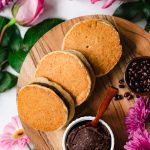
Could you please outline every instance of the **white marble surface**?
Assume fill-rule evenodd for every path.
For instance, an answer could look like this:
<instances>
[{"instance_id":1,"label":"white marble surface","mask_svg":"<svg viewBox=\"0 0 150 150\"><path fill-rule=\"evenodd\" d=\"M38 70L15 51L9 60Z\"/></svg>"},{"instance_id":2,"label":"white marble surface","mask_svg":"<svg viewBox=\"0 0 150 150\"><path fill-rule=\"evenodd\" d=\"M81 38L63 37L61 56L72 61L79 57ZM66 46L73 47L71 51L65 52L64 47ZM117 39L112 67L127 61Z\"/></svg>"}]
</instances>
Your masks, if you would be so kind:
<instances>
[{"instance_id":1,"label":"white marble surface","mask_svg":"<svg viewBox=\"0 0 150 150\"><path fill-rule=\"evenodd\" d=\"M45 3L45 10L43 14L41 15L39 20L38 21L38 22L46 18L55 17L60 17L66 19L74 18L74 17L86 15L97 14L105 14L112 15L115 9L119 6L119 2L115 2L114 5L107 9L101 9L101 7L103 3L103 1L100 2L94 5L90 3L90 0L46 0ZM0 134L5 124L7 124L11 117L15 115L17 115L16 98L16 88L14 88L4 93L0 94ZM11 17L11 14L10 9L6 9L5 11L1 12L0 11L0 15ZM22 37L27 29L28 28L23 27L21 27L20 26ZM141 24L142 26L146 23L142 22L140 22L140 26ZM9 67L8 69L12 71L11 67L10 69Z\"/></svg>"}]
</instances>

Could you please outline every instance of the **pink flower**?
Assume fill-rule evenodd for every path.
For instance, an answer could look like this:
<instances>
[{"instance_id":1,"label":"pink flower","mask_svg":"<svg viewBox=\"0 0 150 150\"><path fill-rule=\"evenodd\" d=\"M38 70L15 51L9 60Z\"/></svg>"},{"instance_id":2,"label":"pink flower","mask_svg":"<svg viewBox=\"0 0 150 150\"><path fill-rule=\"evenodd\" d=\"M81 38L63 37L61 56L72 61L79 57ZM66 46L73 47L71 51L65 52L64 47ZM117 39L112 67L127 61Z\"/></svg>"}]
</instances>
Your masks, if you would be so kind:
<instances>
[{"instance_id":1,"label":"pink flower","mask_svg":"<svg viewBox=\"0 0 150 150\"><path fill-rule=\"evenodd\" d=\"M150 114L150 100L148 98L144 97L139 97L135 103L134 107L130 108L127 116L125 122L126 128L129 135L128 140L129 140L124 147L127 150L150 150L150 135L146 129L146 125L145 125L148 118Z\"/></svg>"},{"instance_id":2,"label":"pink flower","mask_svg":"<svg viewBox=\"0 0 150 150\"><path fill-rule=\"evenodd\" d=\"M25 26L29 26L31 25L38 19L39 15L43 12L44 8L44 0L18 0L14 5L12 9L12 13L17 23L19 23L21 25Z\"/></svg>"},{"instance_id":3,"label":"pink flower","mask_svg":"<svg viewBox=\"0 0 150 150\"><path fill-rule=\"evenodd\" d=\"M145 128L145 122L148 117L150 113L150 103L148 99L148 98L141 97L138 99L137 100L134 106L135 107L130 108L127 116L125 122L128 134L130 135L134 135L133 134L136 130L140 128L142 130L146 129Z\"/></svg>"},{"instance_id":4,"label":"pink flower","mask_svg":"<svg viewBox=\"0 0 150 150\"><path fill-rule=\"evenodd\" d=\"M15 149L16 145L18 145L20 149L21 150L27 146L30 142L30 141L26 135L23 128L22 127L21 123L18 116L14 116L16 117L12 117L11 122L7 124L4 128L3 133L4 134L0 135L0 147L4 150L11 150Z\"/></svg>"},{"instance_id":5,"label":"pink flower","mask_svg":"<svg viewBox=\"0 0 150 150\"><path fill-rule=\"evenodd\" d=\"M139 129L138 130L134 132L133 137L131 140L129 140L124 147L126 150L150 150L150 136L148 132L146 130L142 131Z\"/></svg>"},{"instance_id":6,"label":"pink flower","mask_svg":"<svg viewBox=\"0 0 150 150\"><path fill-rule=\"evenodd\" d=\"M11 2L14 0L0 0L0 10L1 10L5 7Z\"/></svg>"},{"instance_id":7,"label":"pink flower","mask_svg":"<svg viewBox=\"0 0 150 150\"><path fill-rule=\"evenodd\" d=\"M8 28L17 22L19 24L25 26L29 26L33 24L38 18L41 13L43 12L44 8L44 0L17 0L17 2L13 5L12 9L12 13L14 18L11 19L9 23L4 26L0 34L0 44L2 40L4 34L7 29ZM3 0L0 0L0 6L2 2L1 1ZM7 2L10 0L6 0Z\"/></svg>"},{"instance_id":8,"label":"pink flower","mask_svg":"<svg viewBox=\"0 0 150 150\"><path fill-rule=\"evenodd\" d=\"M107 8L113 4L116 0L107 0L102 7L103 9ZM92 3L96 3L97 2L101 0L91 0Z\"/></svg>"}]
</instances>

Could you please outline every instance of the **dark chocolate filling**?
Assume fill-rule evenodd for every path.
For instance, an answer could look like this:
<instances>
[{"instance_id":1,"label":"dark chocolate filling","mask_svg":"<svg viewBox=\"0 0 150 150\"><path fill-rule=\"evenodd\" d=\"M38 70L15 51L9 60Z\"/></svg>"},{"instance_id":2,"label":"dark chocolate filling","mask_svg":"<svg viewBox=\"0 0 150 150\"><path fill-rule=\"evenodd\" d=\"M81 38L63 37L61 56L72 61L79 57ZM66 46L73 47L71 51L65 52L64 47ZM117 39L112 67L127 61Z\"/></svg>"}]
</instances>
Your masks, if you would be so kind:
<instances>
[{"instance_id":1,"label":"dark chocolate filling","mask_svg":"<svg viewBox=\"0 0 150 150\"><path fill-rule=\"evenodd\" d=\"M63 95L58 89L53 86L47 84L45 83L35 82L31 84L37 84L44 87L48 88L54 91L62 100L66 106L68 110L68 116L70 113L70 104L69 103Z\"/></svg>"},{"instance_id":2,"label":"dark chocolate filling","mask_svg":"<svg viewBox=\"0 0 150 150\"><path fill-rule=\"evenodd\" d=\"M67 137L66 144L66 146L67 150L110 150L111 146L111 136L108 130L103 124L99 123L97 127L86 126L87 121L83 121L75 125L70 131Z\"/></svg>"}]
</instances>

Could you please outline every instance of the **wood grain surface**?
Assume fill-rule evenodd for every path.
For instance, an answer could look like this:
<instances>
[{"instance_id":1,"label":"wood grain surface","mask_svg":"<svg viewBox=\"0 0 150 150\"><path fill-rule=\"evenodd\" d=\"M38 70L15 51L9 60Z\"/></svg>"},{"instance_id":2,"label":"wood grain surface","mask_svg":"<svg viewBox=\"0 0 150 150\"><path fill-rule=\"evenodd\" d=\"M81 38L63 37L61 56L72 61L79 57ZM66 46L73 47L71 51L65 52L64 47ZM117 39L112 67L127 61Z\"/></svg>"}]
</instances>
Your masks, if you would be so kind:
<instances>
[{"instance_id":1,"label":"wood grain surface","mask_svg":"<svg viewBox=\"0 0 150 150\"><path fill-rule=\"evenodd\" d=\"M123 78L125 69L127 64L133 57L140 56L146 56L144 55L150 56L150 35L142 29L136 25L130 22L116 17L101 15L95 15L93 16L89 16L79 17L65 22L55 27L49 31L35 44L26 58L23 64L19 77L17 86L18 90L23 86L30 82L34 78L34 74L36 67L43 56L52 51L61 50L61 47L63 39L68 30L76 23L86 19L99 19L106 20L113 24L116 28L120 34L121 40L123 47L123 55L120 61L114 69L110 73L103 77L97 79L95 89L92 95L87 102L76 108L76 113L74 119L81 116L90 115L95 115L99 103L103 97L104 92L109 85L118 86L118 81ZM113 100L107 110L103 116L103 120L104 120L109 124L113 131L115 136L115 150L122 150L124 145L127 140L127 136L125 131L124 120L129 108L133 106L134 100L129 101L125 99L119 101ZM63 133L65 128L55 132L43 132L37 131L31 128L24 123L23 124L24 128L32 143L35 144L37 150L62 150L61 144ZM128 90L126 88L119 91L123 93Z\"/></svg>"}]
</instances>

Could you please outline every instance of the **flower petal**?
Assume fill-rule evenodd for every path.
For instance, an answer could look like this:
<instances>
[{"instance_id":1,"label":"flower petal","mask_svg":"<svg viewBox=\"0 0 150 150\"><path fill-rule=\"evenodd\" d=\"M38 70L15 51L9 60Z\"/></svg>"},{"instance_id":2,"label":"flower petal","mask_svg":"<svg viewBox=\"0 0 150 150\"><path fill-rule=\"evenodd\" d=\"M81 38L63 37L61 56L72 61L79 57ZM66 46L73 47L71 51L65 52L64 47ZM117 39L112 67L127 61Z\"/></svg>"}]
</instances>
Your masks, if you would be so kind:
<instances>
[{"instance_id":1,"label":"flower petal","mask_svg":"<svg viewBox=\"0 0 150 150\"><path fill-rule=\"evenodd\" d=\"M16 130L16 126L15 128L10 122L9 124L7 124L4 128L3 132L4 134L9 133L12 135Z\"/></svg>"},{"instance_id":2,"label":"flower petal","mask_svg":"<svg viewBox=\"0 0 150 150\"><path fill-rule=\"evenodd\" d=\"M3 8L2 1L0 1L0 10Z\"/></svg>"},{"instance_id":3,"label":"flower petal","mask_svg":"<svg viewBox=\"0 0 150 150\"><path fill-rule=\"evenodd\" d=\"M99 1L102 1L100 0L91 0L91 4L92 2L93 4Z\"/></svg>"},{"instance_id":4,"label":"flower petal","mask_svg":"<svg viewBox=\"0 0 150 150\"><path fill-rule=\"evenodd\" d=\"M116 1L117 0L107 0L102 7L103 9L107 8L112 5L112 3Z\"/></svg>"},{"instance_id":5,"label":"flower petal","mask_svg":"<svg viewBox=\"0 0 150 150\"><path fill-rule=\"evenodd\" d=\"M13 7L12 10L13 15L18 23L22 25L31 25L39 16L43 11L44 0L18 0Z\"/></svg>"},{"instance_id":6,"label":"flower petal","mask_svg":"<svg viewBox=\"0 0 150 150\"><path fill-rule=\"evenodd\" d=\"M14 116L16 117L12 117L11 123L15 126L13 127L17 127L17 129L22 129L23 128L20 120L18 116Z\"/></svg>"},{"instance_id":7,"label":"flower petal","mask_svg":"<svg viewBox=\"0 0 150 150\"><path fill-rule=\"evenodd\" d=\"M38 19L40 14L42 14L44 10L43 6L44 2L44 0L39 0L39 4L34 17L32 17L34 18L29 21L29 25L31 25Z\"/></svg>"},{"instance_id":8,"label":"flower petal","mask_svg":"<svg viewBox=\"0 0 150 150\"><path fill-rule=\"evenodd\" d=\"M148 117L150 113L150 103L147 101L149 100L143 97L141 97L138 99L137 100L134 106L135 107L130 108L127 116L125 120L125 122L128 134L131 136L129 137L132 137L134 132L139 128L142 130L146 129L145 128L145 122Z\"/></svg>"},{"instance_id":9,"label":"flower petal","mask_svg":"<svg viewBox=\"0 0 150 150\"><path fill-rule=\"evenodd\" d=\"M143 130L139 129L135 132L134 133L133 137L129 142L128 141L124 147L126 150L149 150L150 146L150 137L147 131L146 130L142 131Z\"/></svg>"},{"instance_id":10,"label":"flower petal","mask_svg":"<svg viewBox=\"0 0 150 150\"><path fill-rule=\"evenodd\" d=\"M8 139L12 140L12 134L8 133L4 133L6 134L0 135L0 141L8 140Z\"/></svg>"},{"instance_id":11,"label":"flower petal","mask_svg":"<svg viewBox=\"0 0 150 150\"><path fill-rule=\"evenodd\" d=\"M9 139L5 140L0 140L0 147L4 150L13 150L16 145L16 141Z\"/></svg>"},{"instance_id":12,"label":"flower petal","mask_svg":"<svg viewBox=\"0 0 150 150\"><path fill-rule=\"evenodd\" d=\"M0 11L5 7L11 2L14 0L0 0Z\"/></svg>"},{"instance_id":13,"label":"flower petal","mask_svg":"<svg viewBox=\"0 0 150 150\"><path fill-rule=\"evenodd\" d=\"M18 144L21 149L24 149L27 145L28 143L29 145L29 140L25 138L20 138L22 139L18 139Z\"/></svg>"},{"instance_id":14,"label":"flower petal","mask_svg":"<svg viewBox=\"0 0 150 150\"><path fill-rule=\"evenodd\" d=\"M30 143L30 141L26 135L25 134L22 136L16 139L14 139L13 134L20 129L22 129L22 126L20 120L18 116L14 116L16 117L12 117L11 122L7 124L4 128L3 133L4 134L0 135L0 148L2 148L4 150L14 150L15 146L18 145L19 145L20 149L20 150L26 146L26 145Z\"/></svg>"},{"instance_id":15,"label":"flower petal","mask_svg":"<svg viewBox=\"0 0 150 150\"><path fill-rule=\"evenodd\" d=\"M144 97L139 97L141 98L138 98L134 105L134 107L130 108L127 116L125 122L128 134L129 134L128 140L129 138L129 140L124 147L127 150L149 150L150 148L150 134L148 132L145 128L145 123L147 119L150 114L150 102L148 98Z\"/></svg>"}]
</instances>

